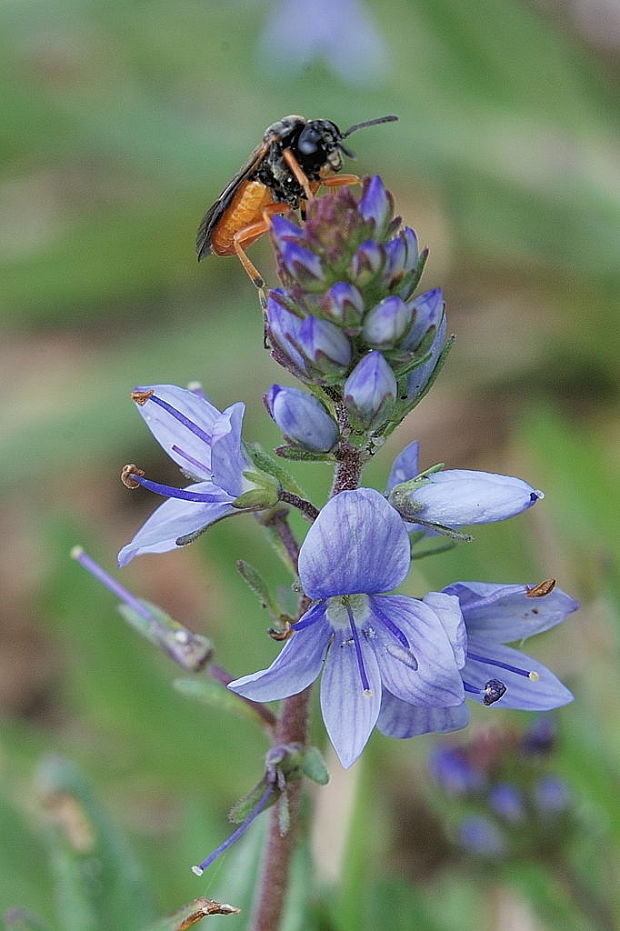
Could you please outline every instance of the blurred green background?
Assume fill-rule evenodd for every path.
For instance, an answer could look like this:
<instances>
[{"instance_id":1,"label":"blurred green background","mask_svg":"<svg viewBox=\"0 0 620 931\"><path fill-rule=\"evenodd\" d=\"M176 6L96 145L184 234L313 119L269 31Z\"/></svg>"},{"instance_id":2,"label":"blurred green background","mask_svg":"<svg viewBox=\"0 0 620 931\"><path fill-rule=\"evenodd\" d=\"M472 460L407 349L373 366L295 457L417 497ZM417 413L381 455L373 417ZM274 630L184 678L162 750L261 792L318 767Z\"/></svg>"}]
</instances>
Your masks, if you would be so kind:
<instances>
[{"instance_id":1,"label":"blurred green background","mask_svg":"<svg viewBox=\"0 0 620 931\"><path fill-rule=\"evenodd\" d=\"M274 446L279 440L259 397L282 374L263 349L262 319L252 287L235 259L195 261L192 239L201 216L273 121L288 113L333 120L341 126L393 112L401 121L356 135L357 173L381 172L404 219L432 249L422 286L443 286L456 346L437 386L368 470L367 481L383 488L393 453L415 437L422 442L422 462L518 474L547 493L535 511L500 526L481 527L474 543L417 565L405 590L416 595L458 579L532 582L551 576L584 604L581 612L530 648L570 684L577 701L561 711L557 768L574 791L582 830L564 852L576 871L588 876L596 894L613 895L620 879L619 574L617 556L619 506L618 321L620 198L618 164L620 12L604 0L421 0L321 5L259 2L11 0L0 11L1 92L0 279L2 388L0 479L3 495L2 624L0 630L0 912L21 905L39 915L48 929L135 931L198 894L245 904L255 872L256 838L199 881L188 871L227 835L226 811L260 776L265 740L248 722L191 703L170 686L177 671L124 626L109 597L67 555L78 541L108 568L154 505L150 494L125 490L115 476L128 460L171 483L179 477L148 435L127 396L135 384L200 380L214 403L247 402L246 438ZM333 784L314 799L324 819L300 859L287 930L453 929L594 927L570 904L543 854L522 867L474 869L467 858L439 843L441 823L432 821L423 761L435 739L392 742L373 736L363 774L334 772ZM218 660L238 676L271 661L277 647L263 634L268 622L233 572L236 558L250 559L276 587L290 582L252 520L220 524L184 553L142 557L121 573L123 583L217 643ZM312 465L295 473L320 503L330 480L324 466ZM493 709L475 716L473 727L523 726L529 717ZM275 282L268 242L252 247L254 262ZM311 852L320 870L315 884L304 880ZM208 920L247 928L248 910L241 916ZM88 857L90 831L97 835L101 856ZM288 41L273 39L276 24L286 22ZM357 797L349 831L347 798Z\"/></svg>"}]
</instances>

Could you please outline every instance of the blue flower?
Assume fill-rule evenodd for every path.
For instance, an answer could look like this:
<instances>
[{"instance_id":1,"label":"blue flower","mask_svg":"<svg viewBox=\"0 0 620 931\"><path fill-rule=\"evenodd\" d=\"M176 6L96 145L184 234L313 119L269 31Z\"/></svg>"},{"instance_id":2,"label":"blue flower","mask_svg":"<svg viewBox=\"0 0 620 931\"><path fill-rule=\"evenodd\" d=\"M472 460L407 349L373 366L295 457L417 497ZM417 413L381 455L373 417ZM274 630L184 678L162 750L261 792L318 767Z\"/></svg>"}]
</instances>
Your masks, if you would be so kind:
<instances>
[{"instance_id":1,"label":"blue flower","mask_svg":"<svg viewBox=\"0 0 620 931\"><path fill-rule=\"evenodd\" d=\"M421 473L419 481L414 481L419 474L418 457L419 446L415 441L405 448L394 461L387 487L390 502L412 521L419 521L423 527L410 523L410 530L433 529L433 525L455 529L462 526L500 521L516 515L527 509L545 495L519 478L480 471L455 469Z\"/></svg>"},{"instance_id":2,"label":"blue flower","mask_svg":"<svg viewBox=\"0 0 620 931\"><path fill-rule=\"evenodd\" d=\"M410 597L382 594L402 583L410 567L409 541L402 519L377 491L364 488L340 493L325 505L306 537L299 555L299 577L305 594L316 602L294 626L294 632L270 667L232 682L229 687L243 696L260 702L280 699L301 692L317 678L322 668L321 707L327 731L343 766L348 767L358 758L378 718L382 695L430 709L462 705L464 695L455 648L465 637L457 598L436 593L440 609Z\"/></svg>"},{"instance_id":3,"label":"blue flower","mask_svg":"<svg viewBox=\"0 0 620 931\"><path fill-rule=\"evenodd\" d=\"M507 585L478 582L457 582L443 589L442 594L457 597L466 627L465 662L461 669L466 696L488 706L501 700L502 707L522 710L545 711L559 707L573 700L572 694L547 667L525 654L504 644L519 641L554 627L579 607L578 603L563 591L548 584L533 587L526 585ZM388 736L405 738L428 732L445 732L463 728L468 722L469 715L464 701L459 707L417 708L386 693L377 723L378 729ZM433 608L439 593L430 593L424 600Z\"/></svg>"},{"instance_id":4,"label":"blue flower","mask_svg":"<svg viewBox=\"0 0 620 931\"><path fill-rule=\"evenodd\" d=\"M318 452L331 450L338 441L339 435L338 426L324 406L316 397L298 389L273 384L264 398L268 411L273 419L282 431L287 441L308 450Z\"/></svg>"},{"instance_id":5,"label":"blue flower","mask_svg":"<svg viewBox=\"0 0 620 931\"><path fill-rule=\"evenodd\" d=\"M118 561L122 567L136 556L145 553L162 553L179 547L192 540L212 523L239 511L232 503L253 485L242 474L251 466L242 449L241 432L244 405L238 402L221 412L211 404L202 392L184 389L173 385L158 385L135 390L132 396L139 412L156 439L186 475L198 482L181 489L149 481L139 470L132 471L130 477L133 485L138 484L168 498L149 518L130 542L119 552Z\"/></svg>"}]
</instances>

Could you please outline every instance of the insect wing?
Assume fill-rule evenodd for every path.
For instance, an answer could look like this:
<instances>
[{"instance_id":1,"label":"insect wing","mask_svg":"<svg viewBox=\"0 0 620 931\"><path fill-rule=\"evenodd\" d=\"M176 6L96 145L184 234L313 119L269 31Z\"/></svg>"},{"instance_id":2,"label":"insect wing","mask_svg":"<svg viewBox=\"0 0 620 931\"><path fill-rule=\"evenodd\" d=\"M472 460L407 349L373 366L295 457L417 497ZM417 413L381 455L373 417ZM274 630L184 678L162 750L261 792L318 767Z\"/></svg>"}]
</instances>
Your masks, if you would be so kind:
<instances>
[{"instance_id":1,"label":"insect wing","mask_svg":"<svg viewBox=\"0 0 620 931\"><path fill-rule=\"evenodd\" d=\"M230 205L235 194L241 184L246 180L257 170L269 151L270 140L263 142L254 149L246 163L232 179L204 216L198 230L196 240L196 251L199 261L211 252L211 244L213 233L224 214Z\"/></svg>"}]
</instances>

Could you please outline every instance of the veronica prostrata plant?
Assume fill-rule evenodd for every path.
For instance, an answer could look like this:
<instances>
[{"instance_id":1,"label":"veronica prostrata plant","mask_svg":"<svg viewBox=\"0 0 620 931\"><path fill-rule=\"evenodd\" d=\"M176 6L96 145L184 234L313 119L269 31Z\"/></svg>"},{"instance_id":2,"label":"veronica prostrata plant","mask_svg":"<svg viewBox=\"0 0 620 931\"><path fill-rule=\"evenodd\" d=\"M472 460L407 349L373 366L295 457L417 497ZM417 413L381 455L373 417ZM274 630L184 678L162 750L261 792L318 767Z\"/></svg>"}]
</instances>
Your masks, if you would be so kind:
<instances>
[{"instance_id":1,"label":"veronica prostrata plant","mask_svg":"<svg viewBox=\"0 0 620 931\"><path fill-rule=\"evenodd\" d=\"M457 581L416 598L393 592L409 578L413 560L472 540L465 527L514 517L539 502L543 493L517 477L434 465L420 469L418 443L409 444L394 460L384 492L362 485L362 469L433 386L450 349L442 290L418 288L427 255L413 230L394 216L392 198L377 175L366 179L358 196L348 188L309 201L304 221L288 216L273 216L271 234L281 284L266 297L264 338L274 360L298 386L275 383L264 393L264 405L284 436L275 456L242 438L243 403L237 401L221 413L198 386L141 385L131 394L139 414L189 483L162 484L134 464L123 468L124 484L160 495L163 501L119 553L121 567L139 555L185 548L217 521L246 513L258 520L292 572L298 610L285 612L254 567L241 561L237 569L271 615L270 636L283 643L268 669L226 671L214 662L214 651L158 609L132 596L79 550L75 557L120 597L123 613L134 626L196 676L209 677L269 733L271 743L261 780L232 813L240 827L194 870L199 874L269 807L273 809L252 929L275 931L280 921L303 775L323 784L329 778L317 750L308 744L308 717L312 684L320 678L320 706L327 733L342 766L349 767L360 757L374 728L394 739L463 728L468 722L468 698L494 711L503 707L545 712L571 701L572 695L547 667L507 644L520 642L563 621L578 605L549 579L541 583ZM287 470L286 461L330 463L334 481L327 501L310 501ZM297 540L288 521L291 508L298 509L309 524L304 540ZM187 644L197 647L199 660L187 661ZM265 705L282 701L278 712ZM252 636L244 620L243 637Z\"/></svg>"}]
</instances>

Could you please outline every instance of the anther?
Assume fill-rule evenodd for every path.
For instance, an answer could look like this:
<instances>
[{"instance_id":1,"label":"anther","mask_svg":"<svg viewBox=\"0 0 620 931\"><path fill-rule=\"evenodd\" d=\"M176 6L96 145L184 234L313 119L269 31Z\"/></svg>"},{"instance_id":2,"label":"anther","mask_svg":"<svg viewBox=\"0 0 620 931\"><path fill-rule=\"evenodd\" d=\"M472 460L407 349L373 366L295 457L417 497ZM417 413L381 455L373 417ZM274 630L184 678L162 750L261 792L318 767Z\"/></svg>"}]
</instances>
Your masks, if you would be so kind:
<instances>
[{"instance_id":1,"label":"anther","mask_svg":"<svg viewBox=\"0 0 620 931\"><path fill-rule=\"evenodd\" d=\"M134 489L140 486L140 482L136 480L133 476L137 476L144 477L145 472L134 464L127 464L121 469L120 477L123 484L129 489Z\"/></svg>"},{"instance_id":2,"label":"anther","mask_svg":"<svg viewBox=\"0 0 620 931\"><path fill-rule=\"evenodd\" d=\"M131 392L131 399L140 406L142 406L151 398L154 393L154 389L142 390L137 389Z\"/></svg>"},{"instance_id":3,"label":"anther","mask_svg":"<svg viewBox=\"0 0 620 931\"><path fill-rule=\"evenodd\" d=\"M489 706L497 701L503 696L506 691L506 687L504 683L497 679L490 679L485 685L482 691L484 704Z\"/></svg>"},{"instance_id":4,"label":"anther","mask_svg":"<svg viewBox=\"0 0 620 931\"><path fill-rule=\"evenodd\" d=\"M531 598L536 598L543 597L551 593L555 587L556 583L556 579L546 579L534 586L526 586L526 597Z\"/></svg>"}]
</instances>

